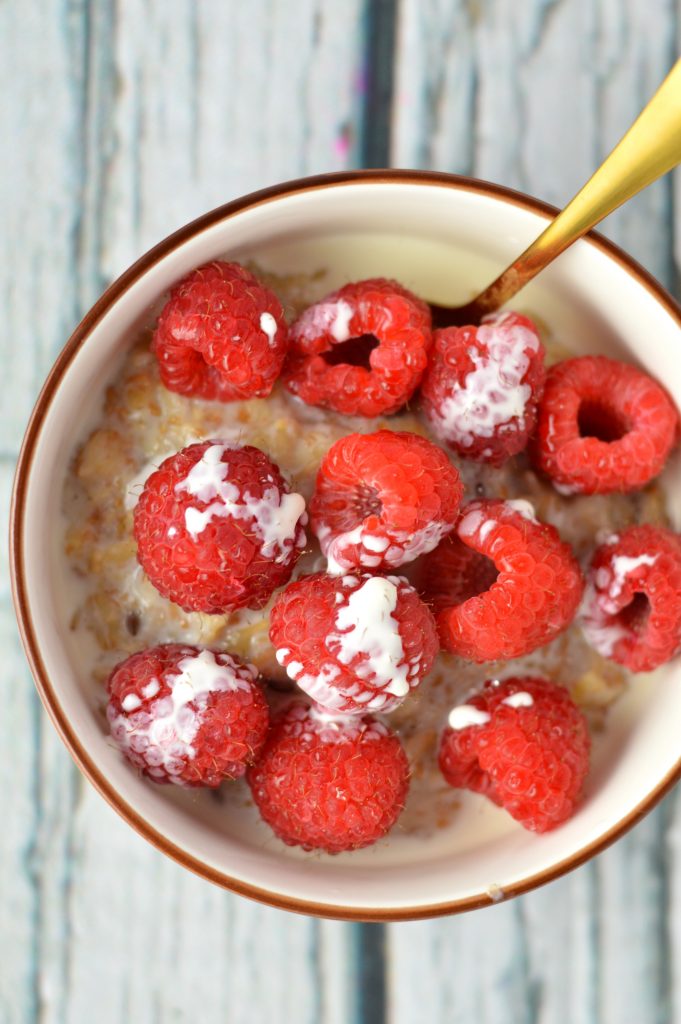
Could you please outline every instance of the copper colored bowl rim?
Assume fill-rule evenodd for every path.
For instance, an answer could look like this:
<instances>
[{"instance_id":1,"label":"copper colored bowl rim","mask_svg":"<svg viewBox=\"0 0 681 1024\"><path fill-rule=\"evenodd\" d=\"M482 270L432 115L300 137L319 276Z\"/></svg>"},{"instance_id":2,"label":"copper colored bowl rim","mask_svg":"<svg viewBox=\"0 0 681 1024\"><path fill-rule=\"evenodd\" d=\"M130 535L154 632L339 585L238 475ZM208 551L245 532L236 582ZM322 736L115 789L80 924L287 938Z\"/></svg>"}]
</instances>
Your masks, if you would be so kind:
<instances>
[{"instance_id":1,"label":"copper colored bowl rim","mask_svg":"<svg viewBox=\"0 0 681 1024\"><path fill-rule=\"evenodd\" d=\"M356 921L405 921L451 914L487 906L496 901L488 894L414 907L343 907L290 897L234 879L174 844L128 804L94 763L68 721L42 660L39 640L27 598L24 559L25 508L27 484L44 417L74 357L104 315L122 295L155 264L202 231L241 212L296 193L357 184L410 184L436 186L482 194L550 219L558 212L555 207L514 190L473 178L435 172L385 169L334 173L288 181L241 197L209 212L180 228L149 250L111 284L83 318L56 359L35 404L23 440L16 471L10 511L10 567L12 592L21 638L40 698L75 763L107 802L144 838L184 867L219 886L277 908L317 916ZM681 758L644 800L596 840L556 864L504 888L504 899L520 895L559 877L590 859L623 835L648 813L681 777ZM617 246L594 231L586 236L591 244L620 265L661 304L681 328L681 306L643 267Z\"/></svg>"}]
</instances>

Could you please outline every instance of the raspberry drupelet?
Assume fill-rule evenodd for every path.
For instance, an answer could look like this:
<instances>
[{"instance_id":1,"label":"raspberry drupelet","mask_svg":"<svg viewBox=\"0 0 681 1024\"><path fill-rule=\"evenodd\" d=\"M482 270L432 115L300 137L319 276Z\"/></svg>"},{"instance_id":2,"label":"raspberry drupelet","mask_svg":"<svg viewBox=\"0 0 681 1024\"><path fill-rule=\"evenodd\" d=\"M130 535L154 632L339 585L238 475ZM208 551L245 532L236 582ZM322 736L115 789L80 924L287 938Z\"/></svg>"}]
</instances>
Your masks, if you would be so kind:
<instances>
[{"instance_id":1,"label":"raspberry drupelet","mask_svg":"<svg viewBox=\"0 0 681 1024\"><path fill-rule=\"evenodd\" d=\"M340 577L320 573L302 578L289 585L277 598L270 615L270 638L276 650L276 658L299 687L325 708L346 713L362 713L368 710L385 712L396 708L431 669L439 647L435 622L431 613L412 587L400 578L350 574Z\"/></svg>"},{"instance_id":2,"label":"raspberry drupelet","mask_svg":"<svg viewBox=\"0 0 681 1024\"><path fill-rule=\"evenodd\" d=\"M599 653L635 672L651 671L670 660L681 648L681 537L666 528L643 525L628 528L619 535L613 535L595 550L588 573L584 600L580 610L580 621L586 638Z\"/></svg>"},{"instance_id":3,"label":"raspberry drupelet","mask_svg":"<svg viewBox=\"0 0 681 1024\"><path fill-rule=\"evenodd\" d=\"M488 681L481 692L452 710L440 742L439 765L445 780L455 788L466 788L482 794L501 806L526 829L539 833L549 831L568 819L576 808L589 767L590 741L586 719L564 688L541 678L514 677L501 681Z\"/></svg>"},{"instance_id":4,"label":"raspberry drupelet","mask_svg":"<svg viewBox=\"0 0 681 1024\"><path fill-rule=\"evenodd\" d=\"M441 643L446 650L476 662L482 662L519 657L547 643L568 627L573 619L583 593L583 577L569 544L563 542L553 526L537 521L529 502L482 499L464 506L455 534L450 535L424 561L421 589L425 597L438 612L437 620Z\"/></svg>"},{"instance_id":5,"label":"raspberry drupelet","mask_svg":"<svg viewBox=\"0 0 681 1024\"><path fill-rule=\"evenodd\" d=\"M107 716L113 738L128 760L153 781L188 786L217 787L223 780L240 778L262 748L269 725L268 706L257 680L257 670L230 654L181 644L167 644L151 648L132 655L116 666L109 678Z\"/></svg>"},{"instance_id":6,"label":"raspberry drupelet","mask_svg":"<svg viewBox=\"0 0 681 1024\"><path fill-rule=\"evenodd\" d=\"M211 400L229 401L269 395L281 369L288 347L288 331L281 304L275 294L240 264L215 261L194 270L172 288L170 296L159 317L152 344L159 363L162 383L170 390L185 395Z\"/></svg>"},{"instance_id":7,"label":"raspberry drupelet","mask_svg":"<svg viewBox=\"0 0 681 1024\"><path fill-rule=\"evenodd\" d=\"M498 465L524 449L535 425L537 404L544 387L544 349L535 326L528 318L512 312L502 312L489 317L479 326L454 327L436 331L428 368L421 385L421 404L425 417L438 438L466 458Z\"/></svg>"},{"instance_id":8,"label":"raspberry drupelet","mask_svg":"<svg viewBox=\"0 0 681 1024\"><path fill-rule=\"evenodd\" d=\"M351 434L342 438L331 447L320 467L310 508L313 529L332 570L364 568L376 571L397 567L434 548L454 526L463 492L459 474L442 450L426 439L414 433L382 430L372 434Z\"/></svg>"},{"instance_id":9,"label":"raspberry drupelet","mask_svg":"<svg viewBox=\"0 0 681 1024\"><path fill-rule=\"evenodd\" d=\"M548 476L560 492L586 494L624 492L639 489L660 473L677 438L679 420L677 411L664 389L650 377L633 366L601 356L586 356L566 360L551 367L548 372L544 395L539 408L537 430L530 449L535 466Z\"/></svg>"},{"instance_id":10,"label":"raspberry drupelet","mask_svg":"<svg viewBox=\"0 0 681 1024\"><path fill-rule=\"evenodd\" d=\"M282 375L289 390L308 404L323 406L344 414L371 417L395 412L408 401L420 382L427 363L427 354L431 344L431 317L428 305L396 282L378 278L348 284L307 309L290 328L291 349Z\"/></svg>"},{"instance_id":11,"label":"raspberry drupelet","mask_svg":"<svg viewBox=\"0 0 681 1024\"><path fill-rule=\"evenodd\" d=\"M138 561L157 590L185 610L220 614L242 607L259 608L266 604L274 590L288 581L306 540L304 527L307 521L304 498L290 490L276 465L257 447L207 441L188 446L169 458L147 479L134 512L134 534L138 547Z\"/></svg>"},{"instance_id":12,"label":"raspberry drupelet","mask_svg":"<svg viewBox=\"0 0 681 1024\"><path fill-rule=\"evenodd\" d=\"M409 787L409 765L400 741L386 726L371 716L334 716L296 700L275 716L263 753L247 775L253 797L263 819L285 844L334 853L358 849L374 843L389 831L403 809Z\"/></svg>"}]
</instances>

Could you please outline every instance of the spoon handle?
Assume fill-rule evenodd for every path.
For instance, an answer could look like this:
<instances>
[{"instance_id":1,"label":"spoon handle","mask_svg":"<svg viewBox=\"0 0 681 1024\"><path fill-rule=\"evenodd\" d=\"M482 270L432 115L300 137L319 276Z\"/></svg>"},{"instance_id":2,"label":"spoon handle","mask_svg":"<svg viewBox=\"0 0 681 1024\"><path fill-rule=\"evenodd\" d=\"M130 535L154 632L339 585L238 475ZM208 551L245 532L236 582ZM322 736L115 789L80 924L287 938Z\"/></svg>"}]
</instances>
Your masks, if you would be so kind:
<instances>
[{"instance_id":1,"label":"spoon handle","mask_svg":"<svg viewBox=\"0 0 681 1024\"><path fill-rule=\"evenodd\" d=\"M679 60L629 130L584 186L529 247L466 308L472 313L470 323L503 305L537 274L569 246L622 204L681 162L681 60Z\"/></svg>"}]
</instances>

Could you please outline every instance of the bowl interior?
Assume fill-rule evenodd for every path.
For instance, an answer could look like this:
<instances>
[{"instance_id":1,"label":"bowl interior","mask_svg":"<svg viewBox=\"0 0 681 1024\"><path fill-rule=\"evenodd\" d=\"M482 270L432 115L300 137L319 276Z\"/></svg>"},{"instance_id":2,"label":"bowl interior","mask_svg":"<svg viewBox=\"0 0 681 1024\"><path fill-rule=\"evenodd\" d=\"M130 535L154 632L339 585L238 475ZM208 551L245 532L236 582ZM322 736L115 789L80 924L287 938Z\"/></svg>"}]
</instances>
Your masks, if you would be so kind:
<instances>
[{"instance_id":1,"label":"bowl interior","mask_svg":"<svg viewBox=\"0 0 681 1024\"><path fill-rule=\"evenodd\" d=\"M495 194L452 184L402 181L354 181L295 191L222 216L179 244L172 244L110 303L76 347L43 411L17 514L23 517L20 565L26 605L30 608L29 641L33 638L44 694L67 739L107 797L148 835L211 876L307 910L320 903L328 913L401 916L440 905L481 901L527 887L577 858L631 816L675 773L679 754L676 723L681 717L681 668L677 664L636 680L611 712L605 734L597 739L587 796L577 815L561 829L540 838L527 833L481 801L466 806L456 824L432 837L404 836L398 829L371 849L333 858L284 848L228 791L222 804L204 795L154 786L137 778L107 741L87 671L87 653L75 645L67 623L73 586L61 557L55 514L70 453L101 404L105 386L138 325L149 322L160 297L173 281L200 263L219 256L255 260L266 269L287 273L320 271L319 295L346 281L367 276L393 276L431 301L458 303L468 299L535 236L544 224L543 214ZM595 241L580 241L522 293L513 307L544 320L556 338L575 351L603 353L638 363L663 382L681 407L681 362L678 358L679 325L672 312L628 266ZM665 473L674 516L681 493L678 464Z\"/></svg>"}]
</instances>

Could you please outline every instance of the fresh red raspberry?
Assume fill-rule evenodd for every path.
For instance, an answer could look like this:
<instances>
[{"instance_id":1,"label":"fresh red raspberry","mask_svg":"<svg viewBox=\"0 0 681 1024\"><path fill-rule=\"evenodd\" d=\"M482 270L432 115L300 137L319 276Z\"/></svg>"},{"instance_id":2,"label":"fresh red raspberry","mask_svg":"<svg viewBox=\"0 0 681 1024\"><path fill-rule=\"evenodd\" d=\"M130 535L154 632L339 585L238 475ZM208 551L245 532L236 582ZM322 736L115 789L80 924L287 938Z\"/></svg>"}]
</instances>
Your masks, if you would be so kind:
<instances>
[{"instance_id":1,"label":"fresh red raspberry","mask_svg":"<svg viewBox=\"0 0 681 1024\"><path fill-rule=\"evenodd\" d=\"M463 492L459 474L441 449L421 436L411 433L382 430L372 434L352 434L342 438L332 446L321 465L310 507L313 528L333 570L363 567L375 570L394 568L434 548L454 526Z\"/></svg>"},{"instance_id":2,"label":"fresh red raspberry","mask_svg":"<svg viewBox=\"0 0 681 1024\"><path fill-rule=\"evenodd\" d=\"M438 763L447 782L457 788L467 788L485 795L501 806L528 830L541 833L555 828L574 813L589 767L590 738L585 717L571 699L566 689L541 678L515 677L502 681L488 681L481 692L466 703L453 709L441 740Z\"/></svg>"},{"instance_id":3,"label":"fresh red raspberry","mask_svg":"<svg viewBox=\"0 0 681 1024\"><path fill-rule=\"evenodd\" d=\"M306 540L304 526L307 521L304 498L291 491L276 465L258 448L208 440L188 446L169 458L147 479L134 512L134 535L138 545L137 558L157 591L186 610L221 614L241 607L262 608L276 588L287 582Z\"/></svg>"},{"instance_id":4,"label":"fresh red raspberry","mask_svg":"<svg viewBox=\"0 0 681 1024\"><path fill-rule=\"evenodd\" d=\"M399 739L373 716L335 716L296 701L275 716L263 753L247 775L254 799L264 820L285 844L335 853L356 849L372 844L388 832L403 809L409 785L409 765Z\"/></svg>"},{"instance_id":5,"label":"fresh red raspberry","mask_svg":"<svg viewBox=\"0 0 681 1024\"><path fill-rule=\"evenodd\" d=\"M223 780L241 777L260 751L266 738L269 720L268 706L257 680L257 671L231 654L179 644L166 644L147 649L128 657L113 670L107 684L109 697L107 715L112 735L125 756L144 774L156 782L190 786L217 787Z\"/></svg>"},{"instance_id":6,"label":"fresh red raspberry","mask_svg":"<svg viewBox=\"0 0 681 1024\"><path fill-rule=\"evenodd\" d=\"M544 396L539 408L537 432L531 447L533 460L538 468L551 478L557 490L564 494L625 492L641 488L661 471L677 437L678 413L670 398L659 384L635 367L601 356L587 356L567 360L551 367L548 372Z\"/></svg>"},{"instance_id":7,"label":"fresh red raspberry","mask_svg":"<svg viewBox=\"0 0 681 1024\"><path fill-rule=\"evenodd\" d=\"M669 530L648 525L630 527L619 535L613 535L595 551L587 576L587 584L580 614L582 628L591 645L601 654L636 672L649 671L665 663L675 655L681 646L681 537Z\"/></svg>"},{"instance_id":8,"label":"fresh red raspberry","mask_svg":"<svg viewBox=\"0 0 681 1024\"><path fill-rule=\"evenodd\" d=\"M162 382L171 391L204 399L226 401L268 396L280 372L288 347L288 330L278 297L240 264L215 261L193 271L174 286L158 320L152 344L159 363Z\"/></svg>"},{"instance_id":9,"label":"fresh red raspberry","mask_svg":"<svg viewBox=\"0 0 681 1024\"><path fill-rule=\"evenodd\" d=\"M424 413L436 436L466 458L498 465L524 449L535 424L536 406L544 387L544 349L535 325L528 318L512 312L502 312L488 318L479 326L452 327L434 332L434 343L427 370L421 385L421 400Z\"/></svg>"},{"instance_id":10,"label":"fresh red raspberry","mask_svg":"<svg viewBox=\"0 0 681 1024\"><path fill-rule=\"evenodd\" d=\"M456 531L426 558L423 573L423 593L439 611L437 619L441 642L444 648L472 661L480 662L519 657L547 643L568 627L574 616L583 592L583 581L579 566L568 544L562 542L554 527L536 520L528 501L475 500L464 507ZM460 573L460 579L451 581L446 578L448 565Z\"/></svg>"},{"instance_id":11,"label":"fresh red raspberry","mask_svg":"<svg viewBox=\"0 0 681 1024\"><path fill-rule=\"evenodd\" d=\"M390 711L398 706L430 670L439 648L435 623L432 614L412 587L401 578L364 575L332 576L320 573L302 578L291 584L277 598L270 615L270 636L279 662L303 690L325 708L346 713L362 713L368 710Z\"/></svg>"},{"instance_id":12,"label":"fresh red raspberry","mask_svg":"<svg viewBox=\"0 0 681 1024\"><path fill-rule=\"evenodd\" d=\"M499 574L494 562L487 556L479 553L461 541L455 533L450 533L438 546L431 557L424 558L417 580L418 588L431 608L437 613L463 603L472 597L487 592L497 580Z\"/></svg>"},{"instance_id":13,"label":"fresh red raspberry","mask_svg":"<svg viewBox=\"0 0 681 1024\"><path fill-rule=\"evenodd\" d=\"M349 284L307 309L290 328L291 351L282 375L289 390L308 404L320 405L344 414L372 417L397 411L412 395L419 383L427 362L427 352L431 343L431 318L428 306L396 282L383 279L372 279Z\"/></svg>"}]
</instances>

